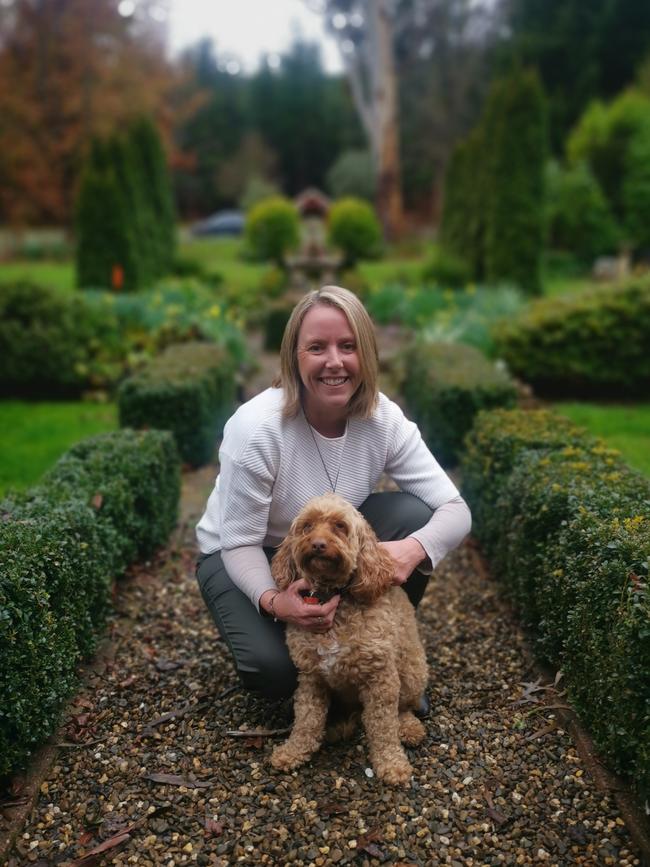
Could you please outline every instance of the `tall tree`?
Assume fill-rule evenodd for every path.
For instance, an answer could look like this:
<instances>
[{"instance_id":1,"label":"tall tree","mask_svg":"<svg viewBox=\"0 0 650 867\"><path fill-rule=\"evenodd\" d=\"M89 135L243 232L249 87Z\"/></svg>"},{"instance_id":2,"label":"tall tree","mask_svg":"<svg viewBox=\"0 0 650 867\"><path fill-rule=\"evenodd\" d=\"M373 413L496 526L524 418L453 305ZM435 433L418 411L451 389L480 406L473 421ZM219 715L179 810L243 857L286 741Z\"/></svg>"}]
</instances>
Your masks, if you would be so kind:
<instances>
[{"instance_id":1,"label":"tall tree","mask_svg":"<svg viewBox=\"0 0 650 867\"><path fill-rule=\"evenodd\" d=\"M317 0L315 5L325 14L331 32L337 37L354 99L377 167L377 206L386 236L391 237L400 234L403 224L403 208L399 143L398 92L394 49L397 0Z\"/></svg>"},{"instance_id":2,"label":"tall tree","mask_svg":"<svg viewBox=\"0 0 650 867\"><path fill-rule=\"evenodd\" d=\"M80 163L94 135L106 133L119 126L135 112L159 111L170 75L158 42L140 28L137 38L131 22L119 14L115 0L22 0L13 4L12 14L0 18L0 171L3 181L0 191L0 216L11 223L42 221L70 224Z\"/></svg>"}]
</instances>

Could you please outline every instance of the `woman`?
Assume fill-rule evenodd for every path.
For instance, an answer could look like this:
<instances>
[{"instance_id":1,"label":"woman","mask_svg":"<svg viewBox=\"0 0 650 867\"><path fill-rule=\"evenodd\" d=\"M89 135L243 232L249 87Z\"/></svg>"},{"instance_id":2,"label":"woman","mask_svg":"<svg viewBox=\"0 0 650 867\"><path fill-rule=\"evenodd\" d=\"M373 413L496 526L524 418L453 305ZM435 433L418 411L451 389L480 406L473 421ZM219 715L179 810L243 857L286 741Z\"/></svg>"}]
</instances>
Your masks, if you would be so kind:
<instances>
[{"instance_id":1,"label":"woman","mask_svg":"<svg viewBox=\"0 0 650 867\"><path fill-rule=\"evenodd\" d=\"M368 313L354 294L340 287L328 286L305 295L293 310L282 341L280 380L239 408L226 425L220 452L220 473L196 532L201 552L196 574L204 600L231 652L244 687L272 699L290 697L296 686L296 674L284 641L284 623L291 622L307 630L327 631L335 619L339 595L321 605L307 604L300 595L306 584L298 581L280 593L271 576L269 562L296 515L310 498L331 491L341 495L364 514L395 562L395 584L402 584L414 607L422 598L430 573L449 550L458 545L471 528L469 511L457 490L426 447L415 424L405 418L400 408L377 390L378 358L374 329ZM399 492L372 493L384 471L398 484Z\"/></svg>"}]
</instances>

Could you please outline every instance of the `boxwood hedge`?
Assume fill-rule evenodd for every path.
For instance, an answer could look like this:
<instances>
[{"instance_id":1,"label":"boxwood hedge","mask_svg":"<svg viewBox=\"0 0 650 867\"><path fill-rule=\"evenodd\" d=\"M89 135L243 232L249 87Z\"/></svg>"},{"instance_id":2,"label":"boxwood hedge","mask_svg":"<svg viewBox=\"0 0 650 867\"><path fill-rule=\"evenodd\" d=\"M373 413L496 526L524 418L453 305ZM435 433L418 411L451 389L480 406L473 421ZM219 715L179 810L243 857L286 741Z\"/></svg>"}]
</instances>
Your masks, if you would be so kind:
<instances>
[{"instance_id":1,"label":"boxwood hedge","mask_svg":"<svg viewBox=\"0 0 650 867\"><path fill-rule=\"evenodd\" d=\"M559 396L627 396L646 395L650 389L650 354L647 349L650 326L650 281L646 279L615 288L601 287L578 295L545 299L533 304L518 317L502 325L495 333L497 351L514 373L532 385L540 394Z\"/></svg>"},{"instance_id":2,"label":"boxwood hedge","mask_svg":"<svg viewBox=\"0 0 650 867\"><path fill-rule=\"evenodd\" d=\"M461 452L463 438L471 428L477 413L484 409L515 406L517 399L516 389L508 375L491 362L476 348L462 344L418 342L406 355L404 377L402 389L410 414L418 424L424 438L438 460L445 465L455 465Z\"/></svg>"},{"instance_id":3,"label":"boxwood hedge","mask_svg":"<svg viewBox=\"0 0 650 867\"><path fill-rule=\"evenodd\" d=\"M631 777L641 795L650 796L650 598L647 591L650 560L650 482L629 469L618 455L552 412L496 411L482 413L466 441L467 450L462 464L464 492L472 507L475 529L484 546L495 574L502 578L506 589L522 616L540 656L563 671L573 705L613 767Z\"/></svg>"},{"instance_id":4,"label":"boxwood hedge","mask_svg":"<svg viewBox=\"0 0 650 867\"><path fill-rule=\"evenodd\" d=\"M138 432L126 430L96 437L78 444L57 463L39 485L20 495L10 495L0 502L0 736L0 778L22 765L34 749L56 729L64 702L74 688L78 662L92 653L109 609L112 581L130 560L145 557L165 541L175 523L180 489L179 459L172 435L162 431Z\"/></svg>"},{"instance_id":5,"label":"boxwood hedge","mask_svg":"<svg viewBox=\"0 0 650 867\"><path fill-rule=\"evenodd\" d=\"M141 372L124 381L118 391L118 401L120 424L126 427L170 430L174 435L183 461L193 466L200 466L208 462L213 456L218 434L232 410L235 396L235 363L225 349L209 343L195 342L170 346Z\"/></svg>"}]
</instances>

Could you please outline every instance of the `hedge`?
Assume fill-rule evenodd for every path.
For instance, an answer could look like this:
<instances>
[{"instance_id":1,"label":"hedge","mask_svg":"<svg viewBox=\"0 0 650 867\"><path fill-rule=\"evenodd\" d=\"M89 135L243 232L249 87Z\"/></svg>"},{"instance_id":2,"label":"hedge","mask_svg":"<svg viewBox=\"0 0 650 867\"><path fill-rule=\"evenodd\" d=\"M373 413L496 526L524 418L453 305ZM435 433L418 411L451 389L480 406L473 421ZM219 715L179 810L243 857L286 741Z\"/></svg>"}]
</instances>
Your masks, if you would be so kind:
<instances>
[{"instance_id":1,"label":"hedge","mask_svg":"<svg viewBox=\"0 0 650 867\"><path fill-rule=\"evenodd\" d=\"M124 381L117 392L120 425L136 428L154 428L172 431L183 461L195 467L203 465L212 459L218 434L223 424L232 411L235 393L234 362L226 350L213 344L196 342L170 346L141 372Z\"/></svg>"},{"instance_id":2,"label":"hedge","mask_svg":"<svg viewBox=\"0 0 650 867\"><path fill-rule=\"evenodd\" d=\"M23 765L32 751L57 728L65 700L75 688L77 664L92 653L109 609L112 582L129 561L144 558L166 540L176 521L180 487L179 460L173 438L163 431L137 432L124 430L83 441L65 454L39 485L20 495L9 495L0 504L0 659L0 778Z\"/></svg>"},{"instance_id":3,"label":"hedge","mask_svg":"<svg viewBox=\"0 0 650 867\"><path fill-rule=\"evenodd\" d=\"M466 453L462 462L463 491L473 510L475 532L483 543L492 567L529 628L537 655L563 671L570 700L598 746L616 770L629 776L643 798L650 794L650 598L648 594L648 572L650 564L650 481L630 470L614 452L551 412L514 411L482 412L466 441Z\"/></svg>"},{"instance_id":4,"label":"hedge","mask_svg":"<svg viewBox=\"0 0 650 867\"><path fill-rule=\"evenodd\" d=\"M484 409L514 406L517 399L516 388L506 373L487 360L479 350L463 344L443 343L428 343L419 340L407 354L405 360L405 374L402 389L410 414L418 424L425 440L438 460L445 465L455 465L460 454L464 437L471 428L477 413Z\"/></svg>"},{"instance_id":5,"label":"hedge","mask_svg":"<svg viewBox=\"0 0 650 867\"><path fill-rule=\"evenodd\" d=\"M518 317L500 327L495 333L497 351L513 372L529 383L543 396L597 397L645 396L650 389L650 354L647 349L650 326L650 280L636 280L619 287L602 287L577 295L541 300L533 304Z\"/></svg>"}]
</instances>

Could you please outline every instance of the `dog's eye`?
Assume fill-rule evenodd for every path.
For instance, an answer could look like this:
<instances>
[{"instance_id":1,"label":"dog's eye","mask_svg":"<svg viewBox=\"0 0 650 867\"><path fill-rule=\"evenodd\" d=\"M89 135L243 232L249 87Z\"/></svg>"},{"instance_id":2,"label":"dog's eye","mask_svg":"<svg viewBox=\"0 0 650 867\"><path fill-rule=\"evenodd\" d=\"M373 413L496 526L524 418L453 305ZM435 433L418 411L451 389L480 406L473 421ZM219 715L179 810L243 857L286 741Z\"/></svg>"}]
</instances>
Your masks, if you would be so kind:
<instances>
[{"instance_id":1,"label":"dog's eye","mask_svg":"<svg viewBox=\"0 0 650 867\"><path fill-rule=\"evenodd\" d=\"M340 522L340 521L335 523L335 529L336 529L345 533L347 532L347 526L344 522Z\"/></svg>"},{"instance_id":2,"label":"dog's eye","mask_svg":"<svg viewBox=\"0 0 650 867\"><path fill-rule=\"evenodd\" d=\"M308 532L311 530L312 526L310 522L305 522L302 527L302 532Z\"/></svg>"}]
</instances>

